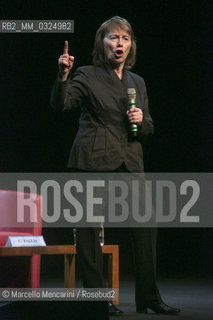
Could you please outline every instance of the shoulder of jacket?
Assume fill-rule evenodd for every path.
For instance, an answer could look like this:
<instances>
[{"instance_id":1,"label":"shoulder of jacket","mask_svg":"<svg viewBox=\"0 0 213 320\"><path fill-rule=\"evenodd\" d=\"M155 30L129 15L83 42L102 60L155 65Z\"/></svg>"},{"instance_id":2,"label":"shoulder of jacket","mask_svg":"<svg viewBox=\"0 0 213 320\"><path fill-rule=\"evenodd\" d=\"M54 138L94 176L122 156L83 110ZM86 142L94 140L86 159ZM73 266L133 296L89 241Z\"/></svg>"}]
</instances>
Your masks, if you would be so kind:
<instances>
[{"instance_id":1,"label":"shoulder of jacket","mask_svg":"<svg viewBox=\"0 0 213 320\"><path fill-rule=\"evenodd\" d=\"M138 82L140 82L140 83L145 85L145 82L143 78L135 73L132 72L128 70L126 70L127 74L127 76L131 77L132 79Z\"/></svg>"},{"instance_id":2,"label":"shoulder of jacket","mask_svg":"<svg viewBox=\"0 0 213 320\"><path fill-rule=\"evenodd\" d=\"M82 66L77 68L75 72L76 73L89 73L94 72L95 68L93 65L89 65L87 66Z\"/></svg>"}]
</instances>

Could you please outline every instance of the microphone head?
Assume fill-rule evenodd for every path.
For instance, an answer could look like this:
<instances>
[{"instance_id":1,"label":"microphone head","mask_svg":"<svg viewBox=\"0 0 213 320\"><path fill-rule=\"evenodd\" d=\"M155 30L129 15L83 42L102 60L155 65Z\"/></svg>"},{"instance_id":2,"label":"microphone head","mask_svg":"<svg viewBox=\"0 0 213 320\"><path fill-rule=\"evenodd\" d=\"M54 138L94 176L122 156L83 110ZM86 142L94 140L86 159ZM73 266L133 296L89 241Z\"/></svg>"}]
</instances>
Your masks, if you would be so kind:
<instances>
[{"instance_id":1,"label":"microphone head","mask_svg":"<svg viewBox=\"0 0 213 320\"><path fill-rule=\"evenodd\" d=\"M130 107L134 106L136 102L136 92L135 88L128 88L127 91L128 98L128 102Z\"/></svg>"},{"instance_id":2,"label":"microphone head","mask_svg":"<svg viewBox=\"0 0 213 320\"><path fill-rule=\"evenodd\" d=\"M127 91L128 97L131 99L136 98L136 92L135 88L128 88Z\"/></svg>"}]
</instances>

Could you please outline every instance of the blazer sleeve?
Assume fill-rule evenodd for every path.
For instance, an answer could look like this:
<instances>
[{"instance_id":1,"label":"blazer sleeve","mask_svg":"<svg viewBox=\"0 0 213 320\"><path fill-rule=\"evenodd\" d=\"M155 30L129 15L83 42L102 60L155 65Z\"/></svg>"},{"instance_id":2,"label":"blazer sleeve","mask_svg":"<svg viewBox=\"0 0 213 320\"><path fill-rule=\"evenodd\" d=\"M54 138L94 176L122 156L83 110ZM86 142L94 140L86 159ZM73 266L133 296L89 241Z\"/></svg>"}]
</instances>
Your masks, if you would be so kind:
<instances>
[{"instance_id":1,"label":"blazer sleeve","mask_svg":"<svg viewBox=\"0 0 213 320\"><path fill-rule=\"evenodd\" d=\"M144 80L143 83L143 99L141 108L143 113L143 120L141 125L138 129L138 139L141 140L143 139L143 136L145 136L153 134L154 130L153 121L149 112L148 99L146 87Z\"/></svg>"},{"instance_id":2,"label":"blazer sleeve","mask_svg":"<svg viewBox=\"0 0 213 320\"><path fill-rule=\"evenodd\" d=\"M72 76L69 76L68 80L64 82L60 81L59 75L58 75L51 92L51 96L50 103L53 108L57 110L62 111L66 110L68 111L72 109L73 108L80 107L83 100L87 97L88 93L88 82L89 78L87 73L84 69L83 67L77 69L72 79L69 78Z\"/></svg>"}]
</instances>

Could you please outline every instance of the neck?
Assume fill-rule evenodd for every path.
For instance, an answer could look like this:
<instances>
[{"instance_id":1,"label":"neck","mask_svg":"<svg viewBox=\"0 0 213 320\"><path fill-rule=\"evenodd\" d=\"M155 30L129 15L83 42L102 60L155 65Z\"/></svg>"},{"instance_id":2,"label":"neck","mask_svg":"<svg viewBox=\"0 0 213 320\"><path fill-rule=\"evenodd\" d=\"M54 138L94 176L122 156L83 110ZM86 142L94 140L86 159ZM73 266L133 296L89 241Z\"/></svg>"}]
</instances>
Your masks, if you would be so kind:
<instances>
[{"instance_id":1,"label":"neck","mask_svg":"<svg viewBox=\"0 0 213 320\"><path fill-rule=\"evenodd\" d=\"M121 81L123 74L123 70L124 64L121 64L115 68L114 69L115 72Z\"/></svg>"}]
</instances>

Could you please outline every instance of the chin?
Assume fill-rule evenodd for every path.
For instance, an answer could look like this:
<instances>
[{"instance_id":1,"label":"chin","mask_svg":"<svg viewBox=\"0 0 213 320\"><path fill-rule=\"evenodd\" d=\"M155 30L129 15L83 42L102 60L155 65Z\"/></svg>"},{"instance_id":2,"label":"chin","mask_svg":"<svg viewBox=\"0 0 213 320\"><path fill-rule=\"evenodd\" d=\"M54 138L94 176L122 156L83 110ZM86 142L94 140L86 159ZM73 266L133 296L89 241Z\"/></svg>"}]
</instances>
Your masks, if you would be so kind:
<instances>
[{"instance_id":1,"label":"chin","mask_svg":"<svg viewBox=\"0 0 213 320\"><path fill-rule=\"evenodd\" d=\"M108 61L113 68L117 68L119 66L123 63L125 63L125 60L123 59L118 59L110 58L112 59L108 59Z\"/></svg>"}]
</instances>

